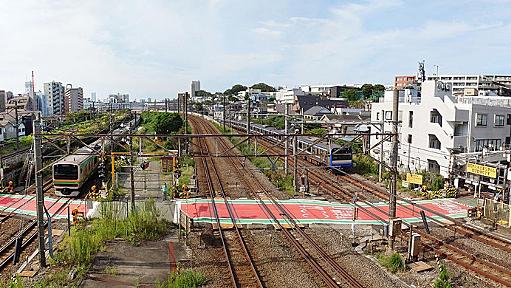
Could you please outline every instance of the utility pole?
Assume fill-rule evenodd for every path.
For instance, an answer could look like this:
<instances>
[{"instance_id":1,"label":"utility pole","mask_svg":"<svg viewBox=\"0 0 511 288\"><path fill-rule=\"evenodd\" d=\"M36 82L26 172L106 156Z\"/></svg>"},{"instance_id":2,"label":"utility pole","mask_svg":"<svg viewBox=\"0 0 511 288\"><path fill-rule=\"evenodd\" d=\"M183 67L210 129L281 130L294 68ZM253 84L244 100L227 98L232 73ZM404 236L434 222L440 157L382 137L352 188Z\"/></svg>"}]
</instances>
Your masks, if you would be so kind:
<instances>
[{"instance_id":1,"label":"utility pole","mask_svg":"<svg viewBox=\"0 0 511 288\"><path fill-rule=\"evenodd\" d=\"M18 100L16 100L15 103L15 123L16 141L16 150L20 149L19 148L19 128L18 111Z\"/></svg>"},{"instance_id":2,"label":"utility pole","mask_svg":"<svg viewBox=\"0 0 511 288\"><path fill-rule=\"evenodd\" d=\"M250 115L251 103L250 96L247 103L247 122L246 126L247 134L248 136L251 132L250 121Z\"/></svg>"},{"instance_id":3,"label":"utility pole","mask_svg":"<svg viewBox=\"0 0 511 288\"><path fill-rule=\"evenodd\" d=\"M393 221L392 220L396 218L396 208L397 186L397 167L398 145L398 116L399 94L399 90L393 90L393 99L392 122L392 145L391 164L390 162L391 170L390 197L389 202L389 220ZM395 233L394 231L389 243L392 250L394 246L395 237Z\"/></svg>"},{"instance_id":4,"label":"utility pole","mask_svg":"<svg viewBox=\"0 0 511 288\"><path fill-rule=\"evenodd\" d=\"M136 210L135 209L135 190L134 171L134 164L135 166L133 151L133 140L132 136L129 136L130 146L130 168L130 174L131 194L131 199L132 211ZM131 122L130 121L130 126L131 126ZM130 127L130 131L131 129L132 127Z\"/></svg>"},{"instance_id":5,"label":"utility pole","mask_svg":"<svg viewBox=\"0 0 511 288\"><path fill-rule=\"evenodd\" d=\"M289 168L288 149L288 140L286 135L285 137L285 149L284 153L285 157L284 166L285 174L288 175L289 173ZM285 103L285 133L287 136L288 132L288 121L289 107L289 103Z\"/></svg>"},{"instance_id":6,"label":"utility pole","mask_svg":"<svg viewBox=\"0 0 511 288\"><path fill-rule=\"evenodd\" d=\"M381 139L380 146L380 157L379 166L378 177L380 184L383 180L383 174L384 168L383 164L384 160L384 153L383 148L384 150L384 138L382 137L386 137L383 135L384 131L384 124L385 112L383 109L381 112L380 135Z\"/></svg>"},{"instance_id":7,"label":"utility pole","mask_svg":"<svg viewBox=\"0 0 511 288\"><path fill-rule=\"evenodd\" d=\"M109 112L109 122L110 132L109 130L110 138L110 151L114 151L113 134L113 130L112 109L112 103L110 99ZM113 182L113 179L112 180Z\"/></svg>"},{"instance_id":8,"label":"utility pole","mask_svg":"<svg viewBox=\"0 0 511 288\"><path fill-rule=\"evenodd\" d=\"M34 141L33 143L34 147L35 175L36 193L37 211L38 234L39 250L39 261L41 269L46 267L45 248L45 239L44 210L43 178L42 177L42 152L41 147L42 143L41 130L40 116L39 114L33 122L34 132ZM49 218L48 221L52 221Z\"/></svg>"},{"instance_id":9,"label":"utility pole","mask_svg":"<svg viewBox=\"0 0 511 288\"><path fill-rule=\"evenodd\" d=\"M182 96L180 94L182 93L178 93L177 102L177 113L180 114L181 110L180 104L181 106L181 102L180 100Z\"/></svg>"},{"instance_id":10,"label":"utility pole","mask_svg":"<svg viewBox=\"0 0 511 288\"><path fill-rule=\"evenodd\" d=\"M223 97L223 130L225 134L225 130L226 114L226 98L224 94Z\"/></svg>"},{"instance_id":11,"label":"utility pole","mask_svg":"<svg viewBox=\"0 0 511 288\"><path fill-rule=\"evenodd\" d=\"M294 191L297 192L298 192L297 170L297 138L296 134L298 133L298 129L295 129L294 132L295 135L293 135L293 161L294 159L293 166L293 183Z\"/></svg>"},{"instance_id":12,"label":"utility pole","mask_svg":"<svg viewBox=\"0 0 511 288\"><path fill-rule=\"evenodd\" d=\"M184 115L185 129L185 133L183 134L187 134L188 130L188 114L187 116L188 110L188 101L189 93L187 92L185 92L184 107ZM185 140L185 153L188 154L188 146L187 137Z\"/></svg>"}]
</instances>

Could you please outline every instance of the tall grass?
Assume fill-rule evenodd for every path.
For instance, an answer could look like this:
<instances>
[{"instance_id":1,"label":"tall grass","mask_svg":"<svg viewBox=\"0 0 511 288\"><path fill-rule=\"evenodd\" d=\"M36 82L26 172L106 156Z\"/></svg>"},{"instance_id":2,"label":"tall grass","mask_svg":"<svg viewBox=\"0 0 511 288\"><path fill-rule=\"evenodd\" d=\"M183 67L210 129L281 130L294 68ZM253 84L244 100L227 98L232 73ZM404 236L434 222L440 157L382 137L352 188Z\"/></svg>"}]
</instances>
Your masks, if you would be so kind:
<instances>
[{"instance_id":1,"label":"tall grass","mask_svg":"<svg viewBox=\"0 0 511 288\"><path fill-rule=\"evenodd\" d=\"M156 288L195 288L200 286L206 283L207 279L204 275L198 272L191 270L186 270L179 272L172 272L162 283L157 283Z\"/></svg>"},{"instance_id":2,"label":"tall grass","mask_svg":"<svg viewBox=\"0 0 511 288\"><path fill-rule=\"evenodd\" d=\"M148 200L142 206L131 212L127 218L120 215L124 212L116 210L116 205L111 202L102 203L101 218L93 221L90 225L86 227L73 229L72 235L65 238L61 246L62 250L58 253L57 260L67 264L73 264L86 265L90 264L95 254L101 250L105 241L117 238L122 238L134 242L142 240L155 240L160 238L167 232L169 225L168 221L158 219L159 214L155 206L154 200Z\"/></svg>"},{"instance_id":3,"label":"tall grass","mask_svg":"<svg viewBox=\"0 0 511 288\"><path fill-rule=\"evenodd\" d=\"M379 263L390 271L390 272L395 273L399 271L404 271L405 267L405 263L403 259L399 253L395 252L388 256L384 255L383 254L378 256Z\"/></svg>"}]
</instances>

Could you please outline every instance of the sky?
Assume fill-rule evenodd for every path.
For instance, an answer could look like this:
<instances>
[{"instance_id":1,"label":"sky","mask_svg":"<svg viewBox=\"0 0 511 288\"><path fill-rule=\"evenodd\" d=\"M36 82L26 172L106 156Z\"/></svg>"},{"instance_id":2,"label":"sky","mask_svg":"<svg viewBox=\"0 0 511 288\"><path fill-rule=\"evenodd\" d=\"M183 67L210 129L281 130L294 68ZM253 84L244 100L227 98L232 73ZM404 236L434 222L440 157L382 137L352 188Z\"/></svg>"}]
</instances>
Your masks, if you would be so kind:
<instances>
[{"instance_id":1,"label":"sky","mask_svg":"<svg viewBox=\"0 0 511 288\"><path fill-rule=\"evenodd\" d=\"M420 1L380 0L357 1L309 0L95 0L80 1L69 0L0 0L0 40L0 89L20 93L24 92L24 82L30 80L31 70L35 73L36 90L42 90L42 83L54 80L83 87L85 96L95 91L100 99L111 93L129 93L132 98L174 98L177 92L189 90L191 80L201 80L201 88L213 92L222 91L238 83L249 86L260 81L271 85L292 87L304 84L335 84L376 83L391 84L395 75L415 75L418 61L426 60L426 74L434 73L438 64L440 73L479 74L489 73L511 74L511 0Z\"/></svg>"}]
</instances>

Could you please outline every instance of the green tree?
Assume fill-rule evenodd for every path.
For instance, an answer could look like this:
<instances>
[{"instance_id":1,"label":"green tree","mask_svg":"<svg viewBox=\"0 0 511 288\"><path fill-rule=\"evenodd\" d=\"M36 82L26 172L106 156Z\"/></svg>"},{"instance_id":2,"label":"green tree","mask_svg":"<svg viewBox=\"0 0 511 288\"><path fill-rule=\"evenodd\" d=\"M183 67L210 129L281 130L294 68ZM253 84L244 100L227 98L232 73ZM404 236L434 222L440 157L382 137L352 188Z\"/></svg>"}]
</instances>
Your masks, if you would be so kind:
<instances>
[{"instance_id":1,"label":"green tree","mask_svg":"<svg viewBox=\"0 0 511 288\"><path fill-rule=\"evenodd\" d=\"M158 112L158 114L155 118L153 122L154 127L154 131L158 134L168 134L179 131L183 125L183 121L179 114L175 113L162 113Z\"/></svg>"},{"instance_id":2,"label":"green tree","mask_svg":"<svg viewBox=\"0 0 511 288\"><path fill-rule=\"evenodd\" d=\"M383 92L385 91L385 87L383 85L379 84L375 84L373 87L373 91L378 92Z\"/></svg>"},{"instance_id":3,"label":"green tree","mask_svg":"<svg viewBox=\"0 0 511 288\"><path fill-rule=\"evenodd\" d=\"M259 83L258 83L251 86L252 89L259 89L263 92L275 92L276 90L275 88L265 83L261 83L263 82Z\"/></svg>"},{"instance_id":4,"label":"green tree","mask_svg":"<svg viewBox=\"0 0 511 288\"><path fill-rule=\"evenodd\" d=\"M446 266L443 263L440 267L439 277L435 280L434 285L435 288L452 288L453 286L451 282L450 281Z\"/></svg>"},{"instance_id":5,"label":"green tree","mask_svg":"<svg viewBox=\"0 0 511 288\"><path fill-rule=\"evenodd\" d=\"M238 92L242 91L246 91L247 89L247 87L240 84L235 84L237 85L232 86L232 88L228 89L223 93L226 95L237 95Z\"/></svg>"},{"instance_id":6,"label":"green tree","mask_svg":"<svg viewBox=\"0 0 511 288\"><path fill-rule=\"evenodd\" d=\"M236 97L232 95L229 95L228 97L228 101L231 102L236 102L240 100Z\"/></svg>"},{"instance_id":7,"label":"green tree","mask_svg":"<svg viewBox=\"0 0 511 288\"><path fill-rule=\"evenodd\" d=\"M200 97L210 97L213 95L209 92L204 90L197 90L199 91L195 91L195 96Z\"/></svg>"},{"instance_id":8,"label":"green tree","mask_svg":"<svg viewBox=\"0 0 511 288\"><path fill-rule=\"evenodd\" d=\"M194 107L195 111L202 111L203 109L203 104L198 102L196 102L195 104L194 102Z\"/></svg>"},{"instance_id":9,"label":"green tree","mask_svg":"<svg viewBox=\"0 0 511 288\"><path fill-rule=\"evenodd\" d=\"M365 99L366 99L370 98L373 92L373 85L371 84L363 84L361 88L364 98Z\"/></svg>"},{"instance_id":10,"label":"green tree","mask_svg":"<svg viewBox=\"0 0 511 288\"><path fill-rule=\"evenodd\" d=\"M351 102L355 102L355 101L359 100L358 97L357 91L354 89L349 89L345 91L344 90L343 96L347 101L351 103Z\"/></svg>"}]
</instances>

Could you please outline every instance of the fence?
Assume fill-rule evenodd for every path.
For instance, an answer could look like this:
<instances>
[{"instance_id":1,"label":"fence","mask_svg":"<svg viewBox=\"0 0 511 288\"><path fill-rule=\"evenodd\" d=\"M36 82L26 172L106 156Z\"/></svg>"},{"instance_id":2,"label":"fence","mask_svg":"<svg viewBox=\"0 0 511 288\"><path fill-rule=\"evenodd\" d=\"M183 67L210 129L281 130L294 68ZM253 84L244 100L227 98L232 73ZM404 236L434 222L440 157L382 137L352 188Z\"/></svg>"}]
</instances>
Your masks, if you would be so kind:
<instances>
[{"instance_id":1,"label":"fence","mask_svg":"<svg viewBox=\"0 0 511 288\"><path fill-rule=\"evenodd\" d=\"M502 202L496 201L492 199L484 199L483 208L483 218L492 221L497 224L508 227L510 227L510 209L509 205Z\"/></svg>"}]
</instances>

